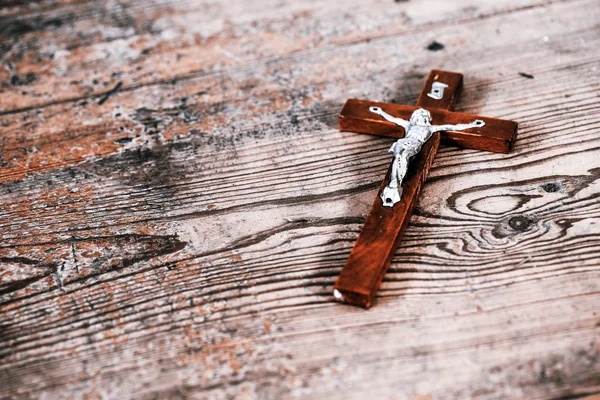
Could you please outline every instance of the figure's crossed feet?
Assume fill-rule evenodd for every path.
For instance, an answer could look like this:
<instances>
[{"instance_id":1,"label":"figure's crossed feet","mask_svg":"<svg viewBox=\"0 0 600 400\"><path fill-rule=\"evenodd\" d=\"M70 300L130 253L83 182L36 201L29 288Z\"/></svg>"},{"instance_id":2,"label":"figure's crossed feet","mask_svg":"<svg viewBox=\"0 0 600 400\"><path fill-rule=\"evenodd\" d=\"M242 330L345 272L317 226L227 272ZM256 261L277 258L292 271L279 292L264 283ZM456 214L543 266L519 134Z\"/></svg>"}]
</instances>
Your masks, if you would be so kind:
<instances>
[{"instance_id":1,"label":"figure's crossed feet","mask_svg":"<svg viewBox=\"0 0 600 400\"><path fill-rule=\"evenodd\" d=\"M384 206L388 207L392 207L400 201L403 189L401 187L397 188L393 188L386 186L381 194L381 198Z\"/></svg>"}]
</instances>

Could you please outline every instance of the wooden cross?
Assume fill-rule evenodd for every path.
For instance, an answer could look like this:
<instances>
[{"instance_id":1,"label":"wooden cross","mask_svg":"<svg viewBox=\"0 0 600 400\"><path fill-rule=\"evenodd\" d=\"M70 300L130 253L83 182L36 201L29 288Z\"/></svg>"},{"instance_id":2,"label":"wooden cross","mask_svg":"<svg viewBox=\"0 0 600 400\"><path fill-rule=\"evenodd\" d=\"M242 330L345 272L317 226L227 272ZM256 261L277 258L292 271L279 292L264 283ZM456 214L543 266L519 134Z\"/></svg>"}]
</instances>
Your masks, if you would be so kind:
<instances>
[{"instance_id":1,"label":"wooden cross","mask_svg":"<svg viewBox=\"0 0 600 400\"><path fill-rule=\"evenodd\" d=\"M404 234L419 195L440 143L440 132L434 134L423 146L421 150L412 160L402 185L401 200L392 207L385 207L380 195L389 182L391 167L384 180L362 230L334 286L334 296L338 301L369 308ZM465 148L504 153L509 153L517 132L517 122L483 117L449 111L453 108L462 87L463 74L439 70L432 70L429 75L415 107L353 99L347 101L339 116L340 130L402 138L405 130L369 111L369 107L379 107L391 115L408 120L413 112L420 107L430 111L433 124L454 124L470 122L476 119L483 120L486 125L463 132L453 131L442 132L441 136L448 142Z\"/></svg>"}]
</instances>

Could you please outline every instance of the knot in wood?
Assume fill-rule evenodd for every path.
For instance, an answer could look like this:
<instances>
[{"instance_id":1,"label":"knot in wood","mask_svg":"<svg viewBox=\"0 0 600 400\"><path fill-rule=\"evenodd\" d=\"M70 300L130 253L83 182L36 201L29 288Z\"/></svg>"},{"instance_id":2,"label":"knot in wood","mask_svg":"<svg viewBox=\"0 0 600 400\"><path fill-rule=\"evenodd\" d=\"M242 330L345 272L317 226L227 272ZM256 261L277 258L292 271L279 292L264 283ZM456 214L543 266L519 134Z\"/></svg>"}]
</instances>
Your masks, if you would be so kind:
<instances>
[{"instance_id":1,"label":"knot in wood","mask_svg":"<svg viewBox=\"0 0 600 400\"><path fill-rule=\"evenodd\" d=\"M562 188L562 184L553 182L549 183L547 183L542 185L541 187L545 192L552 193L559 192Z\"/></svg>"},{"instance_id":2,"label":"knot in wood","mask_svg":"<svg viewBox=\"0 0 600 400\"><path fill-rule=\"evenodd\" d=\"M517 231L523 232L528 230L533 222L531 220L525 217L521 216L516 216L518 217L512 217L508 222L509 226L513 229Z\"/></svg>"}]
</instances>

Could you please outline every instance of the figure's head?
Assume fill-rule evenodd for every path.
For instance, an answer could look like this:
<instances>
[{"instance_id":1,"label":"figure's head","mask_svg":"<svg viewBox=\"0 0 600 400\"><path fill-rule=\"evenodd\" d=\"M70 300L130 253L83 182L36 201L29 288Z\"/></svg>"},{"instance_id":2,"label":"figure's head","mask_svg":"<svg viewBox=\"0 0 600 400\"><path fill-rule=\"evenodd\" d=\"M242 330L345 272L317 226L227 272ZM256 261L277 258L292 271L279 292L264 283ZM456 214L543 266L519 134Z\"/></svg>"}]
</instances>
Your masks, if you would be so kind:
<instances>
[{"instance_id":1,"label":"figure's head","mask_svg":"<svg viewBox=\"0 0 600 400\"><path fill-rule=\"evenodd\" d=\"M431 117L430 112L422 108L415 110L411 116L410 121L411 125L431 125Z\"/></svg>"}]
</instances>

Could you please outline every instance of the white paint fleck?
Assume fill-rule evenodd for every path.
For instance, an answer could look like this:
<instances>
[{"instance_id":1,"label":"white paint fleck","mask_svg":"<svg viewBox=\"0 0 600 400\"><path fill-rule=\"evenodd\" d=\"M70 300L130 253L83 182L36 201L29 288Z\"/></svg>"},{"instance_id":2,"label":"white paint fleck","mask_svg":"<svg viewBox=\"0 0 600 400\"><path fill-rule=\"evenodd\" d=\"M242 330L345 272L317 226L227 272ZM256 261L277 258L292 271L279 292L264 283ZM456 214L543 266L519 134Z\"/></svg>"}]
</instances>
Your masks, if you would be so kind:
<instances>
[{"instance_id":1,"label":"white paint fleck","mask_svg":"<svg viewBox=\"0 0 600 400\"><path fill-rule=\"evenodd\" d=\"M109 42L105 42L94 44L92 48L96 58L102 60L110 60L113 66L117 66L125 64L129 60L137 58L141 51L134 47L135 43L138 39L136 36L125 39L120 39Z\"/></svg>"},{"instance_id":2,"label":"white paint fleck","mask_svg":"<svg viewBox=\"0 0 600 400\"><path fill-rule=\"evenodd\" d=\"M343 297L342 293L339 290L335 289L334 288L333 295L336 299L341 300Z\"/></svg>"},{"instance_id":3,"label":"white paint fleck","mask_svg":"<svg viewBox=\"0 0 600 400\"><path fill-rule=\"evenodd\" d=\"M241 62L241 59L226 49L216 44L215 49L219 51L227 57L237 62Z\"/></svg>"}]
</instances>

